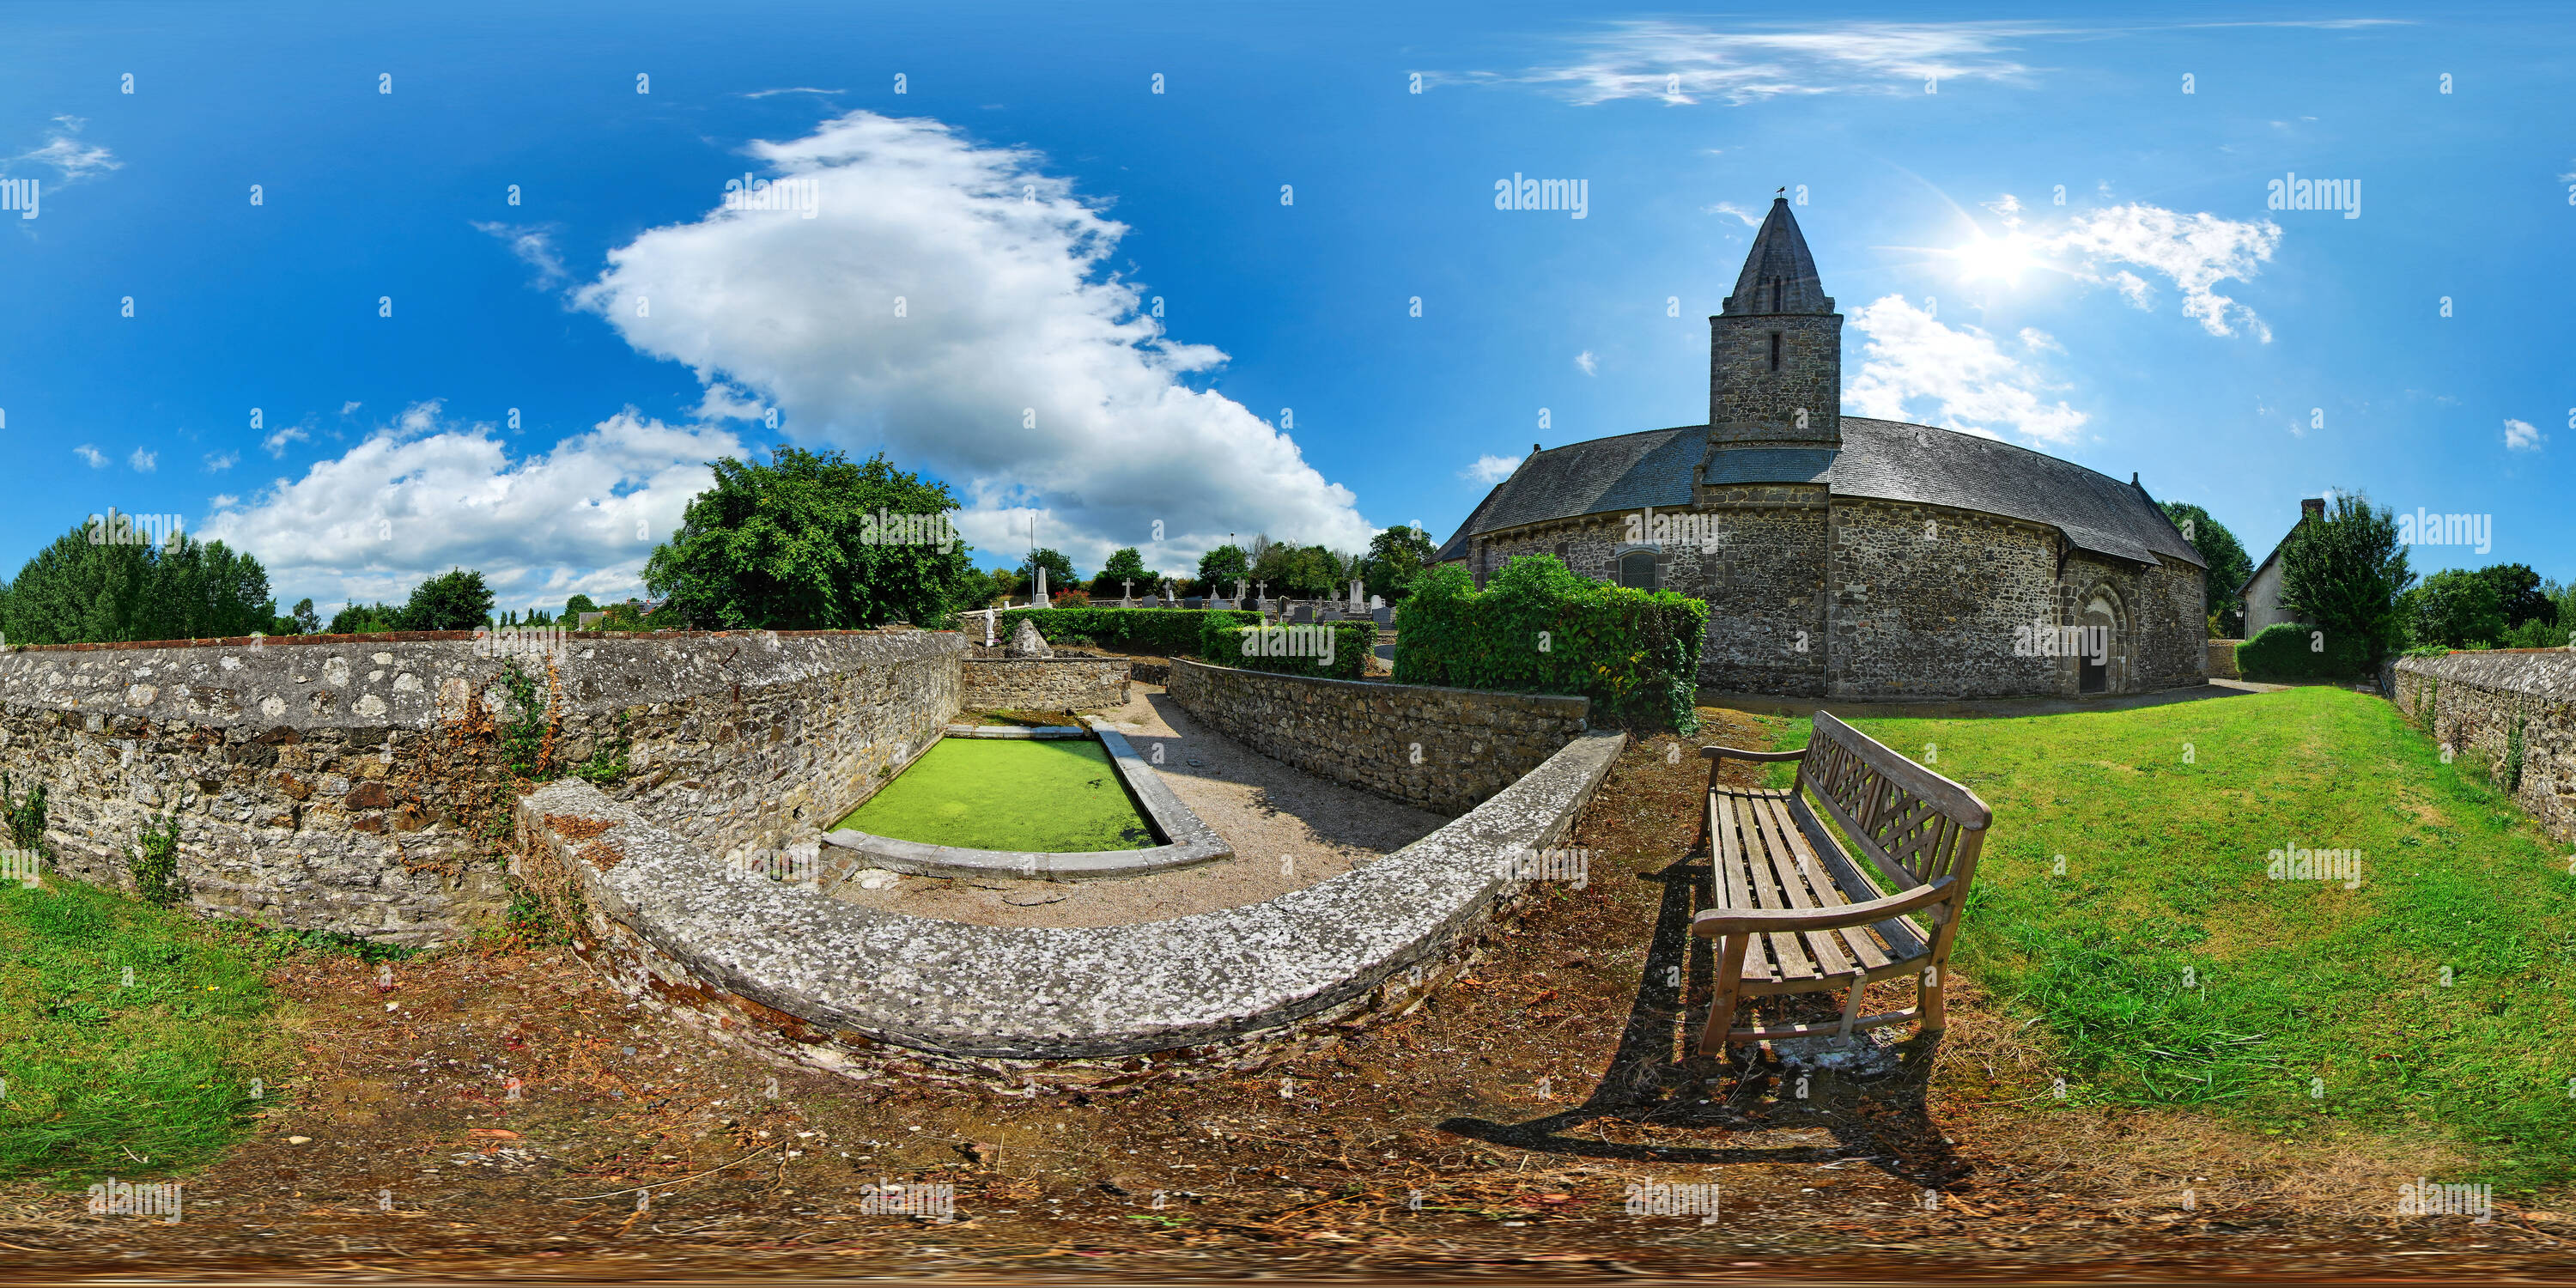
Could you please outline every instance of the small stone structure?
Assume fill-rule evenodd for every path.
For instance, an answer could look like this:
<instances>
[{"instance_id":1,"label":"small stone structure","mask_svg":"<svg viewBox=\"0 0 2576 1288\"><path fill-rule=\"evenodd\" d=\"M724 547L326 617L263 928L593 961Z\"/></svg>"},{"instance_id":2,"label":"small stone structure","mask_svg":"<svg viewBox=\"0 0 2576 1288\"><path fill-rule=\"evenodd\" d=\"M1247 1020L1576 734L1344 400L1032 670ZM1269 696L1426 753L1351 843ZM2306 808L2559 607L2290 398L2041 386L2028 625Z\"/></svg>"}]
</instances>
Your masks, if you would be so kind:
<instances>
[{"instance_id":1,"label":"small stone structure","mask_svg":"<svg viewBox=\"0 0 2576 1288\"><path fill-rule=\"evenodd\" d=\"M1614 732L1584 735L1466 816L1366 867L1262 903L1151 923L1065 929L991 927L908 916L835 899L731 865L579 781L553 782L518 802L519 872L539 888L566 893L581 930L574 949L642 1004L758 1054L863 1078L886 1073L1013 1084L1030 1092L1114 1090L1149 1080L1253 1070L1317 1033L1408 1009L1470 962L1483 927L1533 892L1531 855L1560 842L1626 742Z\"/></svg>"},{"instance_id":2,"label":"small stone structure","mask_svg":"<svg viewBox=\"0 0 2576 1288\"><path fill-rule=\"evenodd\" d=\"M1051 658L1054 652L1029 619L1022 618L1018 623L1006 648L1005 656L1015 658Z\"/></svg>"},{"instance_id":3,"label":"small stone structure","mask_svg":"<svg viewBox=\"0 0 2576 1288\"><path fill-rule=\"evenodd\" d=\"M2442 657L2404 658L2394 666L2394 701L2400 710L2427 727L2436 740L2457 749L2480 748L2492 756L2499 777L2506 772L2514 724L2520 720L2522 748L2521 780L2514 796L2553 838L2576 842L2576 653L2554 649L2454 652Z\"/></svg>"},{"instance_id":4,"label":"small stone structure","mask_svg":"<svg viewBox=\"0 0 2576 1288\"><path fill-rule=\"evenodd\" d=\"M49 793L48 843L64 873L98 884L129 885L129 854L145 821L169 814L179 828L179 876L195 909L291 928L337 931L410 946L445 942L496 919L508 902L496 856L509 822L498 727L522 715L500 679L514 660L540 693L551 687L561 716L547 741L558 766L626 760L612 790L641 813L718 855L773 847L829 821L941 731L958 707L957 634L892 631L528 635L563 646L552 656L457 632L24 647L0 655L0 764L20 793L42 783Z\"/></svg>"},{"instance_id":5,"label":"small stone structure","mask_svg":"<svg viewBox=\"0 0 2576 1288\"><path fill-rule=\"evenodd\" d=\"M1298 769L1451 817L1465 813L1530 772L1588 729L1588 699L1295 676L1173 659L1169 692L1190 713L1235 740Z\"/></svg>"},{"instance_id":6,"label":"small stone structure","mask_svg":"<svg viewBox=\"0 0 2576 1288\"><path fill-rule=\"evenodd\" d=\"M2207 640L2207 674L2214 679L2222 678L2233 679L2240 678L2236 660L2236 648L2246 641L2239 639L2214 639Z\"/></svg>"},{"instance_id":7,"label":"small stone structure","mask_svg":"<svg viewBox=\"0 0 2576 1288\"><path fill-rule=\"evenodd\" d=\"M1106 709L1123 705L1129 700L1131 667L1127 659L1052 655L1031 657L969 658L962 661L961 698L964 710L1049 711ZM1033 633L1035 629L1023 618L1021 630Z\"/></svg>"}]
</instances>

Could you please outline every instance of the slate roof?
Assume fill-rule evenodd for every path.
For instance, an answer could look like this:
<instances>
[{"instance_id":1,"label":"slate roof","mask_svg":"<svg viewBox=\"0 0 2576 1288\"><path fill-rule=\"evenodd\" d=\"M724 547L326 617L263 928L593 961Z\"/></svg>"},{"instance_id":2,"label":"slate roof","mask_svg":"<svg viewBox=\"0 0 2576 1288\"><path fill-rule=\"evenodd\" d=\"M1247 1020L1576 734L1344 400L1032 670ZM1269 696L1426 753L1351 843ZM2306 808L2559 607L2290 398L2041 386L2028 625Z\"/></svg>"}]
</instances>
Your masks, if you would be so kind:
<instances>
[{"instance_id":1,"label":"slate roof","mask_svg":"<svg viewBox=\"0 0 2576 1288\"><path fill-rule=\"evenodd\" d=\"M1823 293L1816 265L1785 197L1777 197L1757 232L1733 293L1722 302L1722 314L1832 314L1835 302Z\"/></svg>"},{"instance_id":2,"label":"slate roof","mask_svg":"<svg viewBox=\"0 0 2576 1288\"><path fill-rule=\"evenodd\" d=\"M2058 529L2077 550L2140 564L2162 558L2203 568L2204 560L2142 488L2061 459L1987 438L1938 428L1848 416L1840 417L1841 449L1730 448L1707 453L1711 481L1725 483L1824 482L1832 495L1946 506L2029 521ZM1682 509L1692 503L1692 470L1706 447L1704 426L1690 426L1598 439L1534 453L1484 499L1439 551L1437 560L1464 559L1475 535L1533 523L1652 507Z\"/></svg>"}]
</instances>

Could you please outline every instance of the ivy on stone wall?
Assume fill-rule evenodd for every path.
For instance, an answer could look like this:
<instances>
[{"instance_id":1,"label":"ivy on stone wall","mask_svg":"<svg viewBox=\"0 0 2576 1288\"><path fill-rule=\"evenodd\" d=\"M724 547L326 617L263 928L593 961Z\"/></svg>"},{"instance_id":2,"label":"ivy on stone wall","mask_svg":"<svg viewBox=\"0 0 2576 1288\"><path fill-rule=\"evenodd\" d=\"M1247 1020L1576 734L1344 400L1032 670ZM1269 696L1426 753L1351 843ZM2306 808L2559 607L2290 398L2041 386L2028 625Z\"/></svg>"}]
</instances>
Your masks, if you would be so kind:
<instances>
[{"instance_id":1,"label":"ivy on stone wall","mask_svg":"<svg viewBox=\"0 0 2576 1288\"><path fill-rule=\"evenodd\" d=\"M1396 682L1491 690L1585 696L1608 719L1696 733L1696 678L1708 617L1706 602L1671 592L1618 587L1578 576L1550 554L1514 557L1478 592L1464 569L1448 564L1425 571L1397 613Z\"/></svg>"}]
</instances>

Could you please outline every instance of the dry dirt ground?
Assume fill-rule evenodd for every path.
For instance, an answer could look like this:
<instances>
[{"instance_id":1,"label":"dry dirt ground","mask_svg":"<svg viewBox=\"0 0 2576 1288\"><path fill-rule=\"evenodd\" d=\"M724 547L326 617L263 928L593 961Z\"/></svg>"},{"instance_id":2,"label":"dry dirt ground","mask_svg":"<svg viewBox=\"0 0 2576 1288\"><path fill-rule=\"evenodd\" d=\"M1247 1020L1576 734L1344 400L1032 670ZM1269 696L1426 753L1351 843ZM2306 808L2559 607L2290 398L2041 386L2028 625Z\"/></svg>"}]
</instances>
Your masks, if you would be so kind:
<instances>
[{"instance_id":1,"label":"dry dirt ground","mask_svg":"<svg viewBox=\"0 0 2576 1288\"><path fill-rule=\"evenodd\" d=\"M1410 1017L1340 1034L1257 1074L1100 1097L1020 1097L782 1071L721 1052L637 1011L556 950L501 944L396 963L388 990L373 967L342 958L281 976L302 1057L247 1140L185 1181L182 1221L85 1216L82 1196L22 1184L0 1190L0 1278L54 1283L81 1277L553 1278L926 1277L959 1281L1266 1277L1841 1279L2552 1277L2565 1273L2576 1231L2545 1214L2505 1213L2492 1225L2386 1218L2385 1176L2440 1159L2388 1156L2376 1142L2262 1142L2185 1115L2049 1108L2047 1057L1968 980L1940 1043L1912 1040L1896 1073L1863 1082L1816 1074L1801 1100L1778 1069L1677 1061L1708 962L1686 936L1703 763L1662 737L1632 747L1579 825L1590 883L1551 891L1493 936L1475 969ZM861 1186L885 1180L953 1185L953 1221L866 1213ZM1717 1185L1717 1216L1628 1214L1632 1185ZM1702 742L1758 740L1745 718L1714 710Z\"/></svg>"}]
</instances>

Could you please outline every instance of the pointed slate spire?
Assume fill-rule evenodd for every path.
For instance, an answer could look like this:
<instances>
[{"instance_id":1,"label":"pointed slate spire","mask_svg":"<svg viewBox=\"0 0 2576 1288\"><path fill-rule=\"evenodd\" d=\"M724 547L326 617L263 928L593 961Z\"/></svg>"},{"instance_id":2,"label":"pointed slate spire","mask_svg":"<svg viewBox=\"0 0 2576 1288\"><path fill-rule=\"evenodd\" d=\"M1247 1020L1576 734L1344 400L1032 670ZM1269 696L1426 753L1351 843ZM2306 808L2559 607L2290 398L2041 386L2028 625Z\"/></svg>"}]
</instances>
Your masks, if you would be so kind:
<instances>
[{"instance_id":1,"label":"pointed slate spire","mask_svg":"<svg viewBox=\"0 0 2576 1288\"><path fill-rule=\"evenodd\" d=\"M1758 231L1734 291L1722 304L1722 315L1832 314L1835 301L1823 294L1815 263L1785 197L1775 197L1773 206Z\"/></svg>"}]
</instances>

